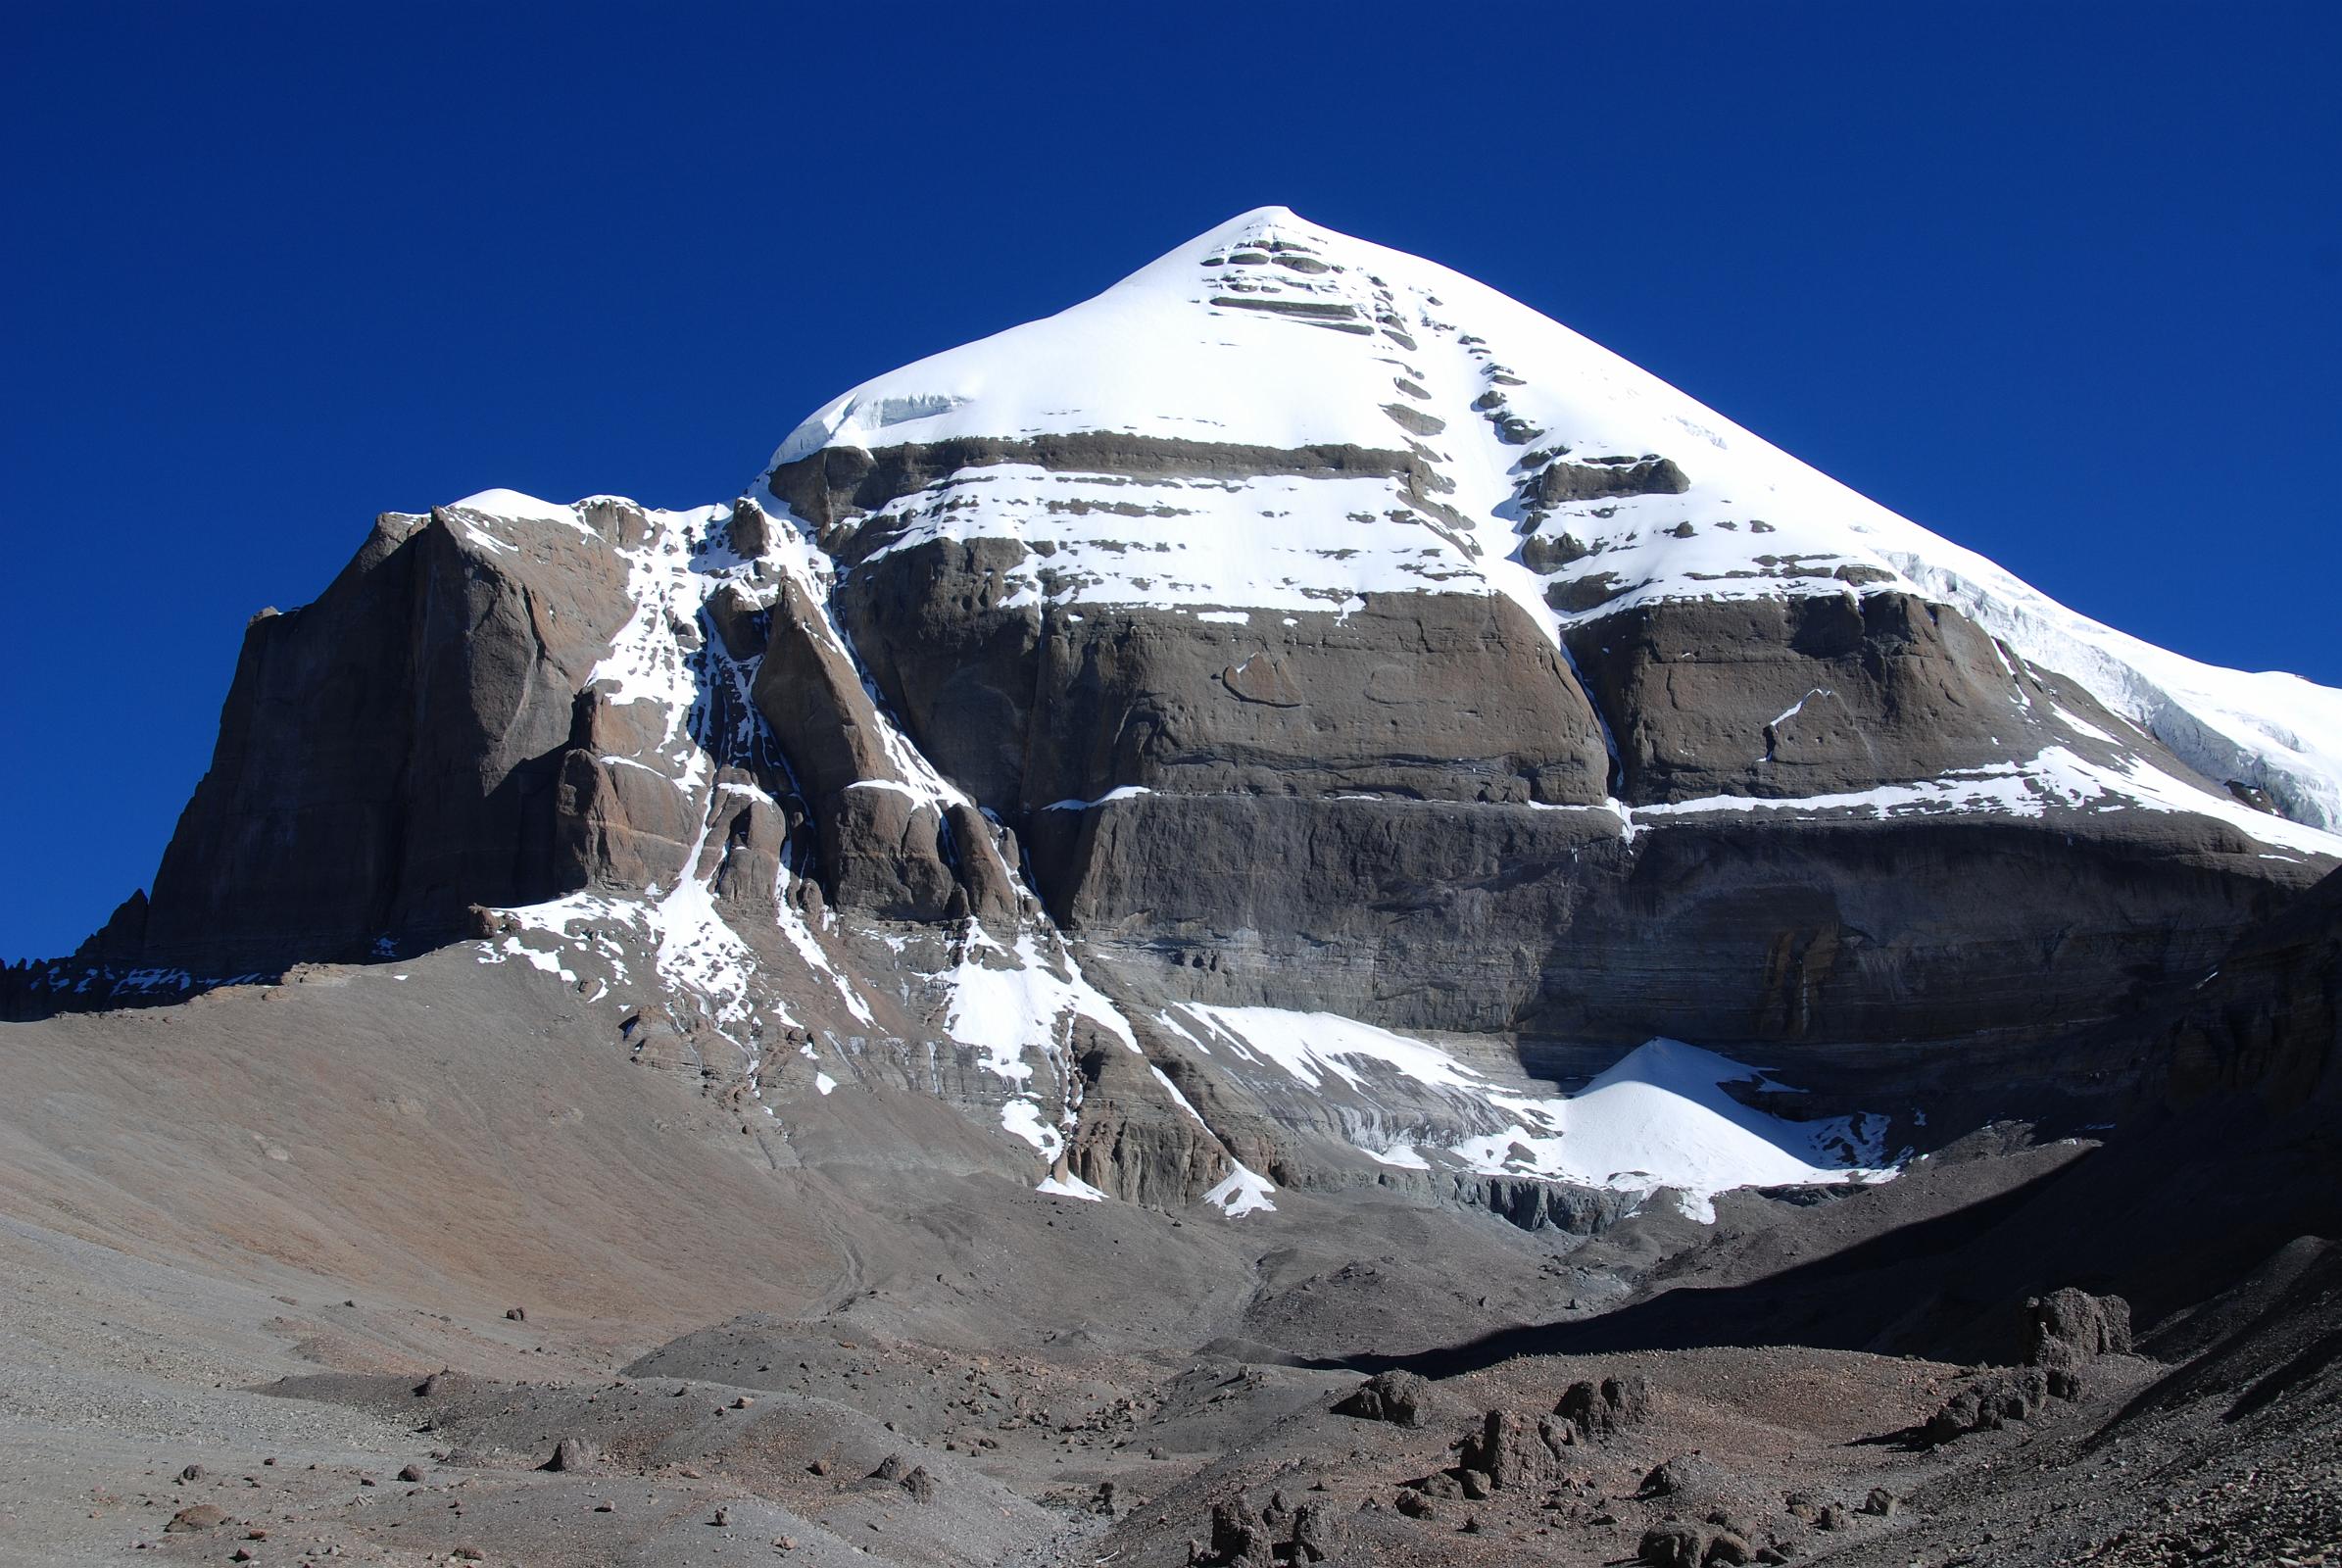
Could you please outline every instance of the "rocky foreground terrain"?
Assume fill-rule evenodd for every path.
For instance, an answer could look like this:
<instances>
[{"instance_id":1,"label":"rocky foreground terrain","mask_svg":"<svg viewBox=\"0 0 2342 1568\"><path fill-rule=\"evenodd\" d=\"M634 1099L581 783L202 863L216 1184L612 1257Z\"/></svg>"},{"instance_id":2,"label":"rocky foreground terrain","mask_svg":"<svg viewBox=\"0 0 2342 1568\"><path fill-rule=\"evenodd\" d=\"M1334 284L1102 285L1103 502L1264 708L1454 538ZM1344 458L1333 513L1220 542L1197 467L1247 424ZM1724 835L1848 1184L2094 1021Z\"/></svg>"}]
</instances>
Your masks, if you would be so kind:
<instances>
[{"instance_id":1,"label":"rocky foreground terrain","mask_svg":"<svg viewBox=\"0 0 2342 1568\"><path fill-rule=\"evenodd\" d=\"M276 987L223 989L177 1007L59 1018L7 1030L0 1554L10 1561L667 1563L713 1561L1085 1562L2314 1562L2342 1536L2335 1348L2342 1345L2342 1258L2332 1242L2334 1082L2291 1117L2269 1114L2272 1077L2144 1117L2136 1138L2041 1141L2009 1124L1977 1131L1875 1187L1724 1194L1709 1227L1661 1206L1580 1237L1400 1194L1285 1194L1273 1213L1071 1201L1031 1192L954 1145L956 1113L909 1096L842 1088L827 1126L767 1144L683 1076L579 1049L561 1015L537 1011L533 974L446 953L404 967L309 968ZM2332 994L2330 924L2311 982Z\"/></svg>"},{"instance_id":2,"label":"rocky foreground terrain","mask_svg":"<svg viewBox=\"0 0 2342 1568\"><path fill-rule=\"evenodd\" d=\"M2342 1562L2342 693L2195 664L2077 616L1960 548L1862 499L1559 325L1450 271L1265 210L1233 220L1070 312L881 376L816 412L734 501L686 512L489 492L421 514L388 514L315 604L253 618L212 760L154 879L77 953L0 972L0 1560L589 1564L2156 1563Z\"/></svg>"}]
</instances>

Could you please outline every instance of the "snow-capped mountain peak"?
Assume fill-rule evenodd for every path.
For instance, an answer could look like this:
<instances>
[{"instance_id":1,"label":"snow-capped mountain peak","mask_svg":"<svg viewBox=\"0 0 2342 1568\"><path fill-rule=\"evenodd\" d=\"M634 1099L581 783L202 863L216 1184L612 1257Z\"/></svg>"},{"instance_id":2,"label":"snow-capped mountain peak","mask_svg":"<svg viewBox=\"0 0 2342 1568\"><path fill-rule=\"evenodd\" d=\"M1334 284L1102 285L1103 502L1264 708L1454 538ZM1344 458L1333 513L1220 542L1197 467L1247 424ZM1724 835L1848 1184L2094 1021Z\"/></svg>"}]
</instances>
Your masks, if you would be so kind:
<instances>
[{"instance_id":1,"label":"snow-capped mountain peak","mask_svg":"<svg viewBox=\"0 0 2342 1568\"><path fill-rule=\"evenodd\" d=\"M1447 268L1312 224L1283 206L1234 217L1070 310L904 366L837 397L787 436L763 478L787 499L808 494L791 473L822 452L894 453L919 469L918 482L813 518L841 554L860 561L940 538L1012 540L1034 551L1009 576L1022 602L1290 612L1390 592L1503 593L1558 643L1564 630L1653 604L1904 594L1960 610L2022 662L2071 677L2206 777L2259 791L2282 813L2320 829L2342 824L2342 694L2286 676L2226 671L2159 650L2072 612L1977 556L1843 486L1582 335Z\"/></svg>"}]
</instances>

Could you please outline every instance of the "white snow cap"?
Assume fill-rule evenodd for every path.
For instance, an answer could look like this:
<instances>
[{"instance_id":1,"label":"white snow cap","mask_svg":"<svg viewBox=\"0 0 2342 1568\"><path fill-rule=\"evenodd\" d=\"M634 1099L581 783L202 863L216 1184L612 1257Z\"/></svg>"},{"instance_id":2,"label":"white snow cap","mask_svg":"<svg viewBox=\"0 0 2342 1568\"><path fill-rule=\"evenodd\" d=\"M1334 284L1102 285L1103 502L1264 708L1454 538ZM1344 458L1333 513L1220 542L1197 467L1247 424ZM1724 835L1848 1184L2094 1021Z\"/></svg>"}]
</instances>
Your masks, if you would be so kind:
<instances>
[{"instance_id":1,"label":"white snow cap","mask_svg":"<svg viewBox=\"0 0 2342 1568\"><path fill-rule=\"evenodd\" d=\"M936 537L1004 537L1051 545L1050 579L1012 576L1016 602L1151 605L1202 612L1339 608L1371 591L1503 592L1548 632L1649 601L1905 591L1959 608L2025 660L2076 681L2208 776L2260 786L2296 821L2342 828L2342 693L2287 675L2219 669L2149 645L2070 611L1982 559L1846 488L1607 350L1512 299L1434 263L1332 231L1273 205L1230 219L1076 307L882 374L825 405L781 442L773 467L832 446L871 449L972 435L1007 439L1091 431L1288 449L1338 444L1410 455L1445 484L1443 516L1412 504L1388 477L1269 475L1239 482L1098 476L1000 463L943 481L949 507L909 497L882 511L899 549ZM1636 461L1667 458L1689 482L1686 490L1533 505L1524 486L1545 464ZM1585 553L1545 576L1522 564L1523 529L1571 536ZM1588 610L1559 614L1547 606L1546 584L1599 580Z\"/></svg>"}]
</instances>

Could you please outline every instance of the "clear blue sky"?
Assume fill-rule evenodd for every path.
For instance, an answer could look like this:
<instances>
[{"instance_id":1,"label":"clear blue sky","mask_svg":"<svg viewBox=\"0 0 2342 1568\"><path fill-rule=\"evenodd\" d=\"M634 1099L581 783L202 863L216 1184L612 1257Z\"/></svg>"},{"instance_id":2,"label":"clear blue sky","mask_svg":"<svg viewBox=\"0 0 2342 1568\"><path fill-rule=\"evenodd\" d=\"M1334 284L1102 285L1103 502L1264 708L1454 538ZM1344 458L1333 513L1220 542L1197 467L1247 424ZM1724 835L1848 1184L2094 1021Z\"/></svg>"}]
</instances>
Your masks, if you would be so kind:
<instances>
[{"instance_id":1,"label":"clear blue sky","mask_svg":"<svg viewBox=\"0 0 2342 1568\"><path fill-rule=\"evenodd\" d=\"M2342 354L2341 6L2323 3L1168 6L121 5L15 0L0 48L5 375L0 377L0 721L5 721L0 956L66 952L148 876L208 754L246 615L315 596L384 509L419 510L496 484L562 499L609 490L670 506L728 499L804 413L872 372L1067 305L1225 217L1264 203L1468 270L1602 341L1786 448L2095 615L2200 658L2342 681L2333 489Z\"/></svg>"}]
</instances>

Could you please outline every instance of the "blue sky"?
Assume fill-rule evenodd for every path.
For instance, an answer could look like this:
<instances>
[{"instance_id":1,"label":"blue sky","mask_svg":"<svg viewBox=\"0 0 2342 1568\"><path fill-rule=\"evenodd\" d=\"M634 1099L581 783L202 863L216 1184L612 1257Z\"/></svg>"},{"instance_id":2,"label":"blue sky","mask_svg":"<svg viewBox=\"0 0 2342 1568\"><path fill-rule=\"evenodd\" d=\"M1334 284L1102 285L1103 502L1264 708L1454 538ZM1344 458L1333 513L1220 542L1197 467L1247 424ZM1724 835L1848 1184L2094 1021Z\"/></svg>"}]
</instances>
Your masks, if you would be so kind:
<instances>
[{"instance_id":1,"label":"blue sky","mask_svg":"<svg viewBox=\"0 0 2342 1568\"><path fill-rule=\"evenodd\" d=\"M2342 566L2323 471L2337 451L2342 324L2342 114L2331 86L2342 7L2305 4L951 6L171 6L18 1L0 47L1 222L0 700L12 756L0 778L9 897L0 903L0 956L66 952L148 876L208 754L245 617L313 597L359 544L371 517L503 485L562 499L607 490L671 506L729 498L804 413L868 374L1071 303L1235 212L1267 203L1466 270L1593 336L1800 456L2099 617L2200 658L2342 682L2332 605Z\"/></svg>"}]
</instances>

